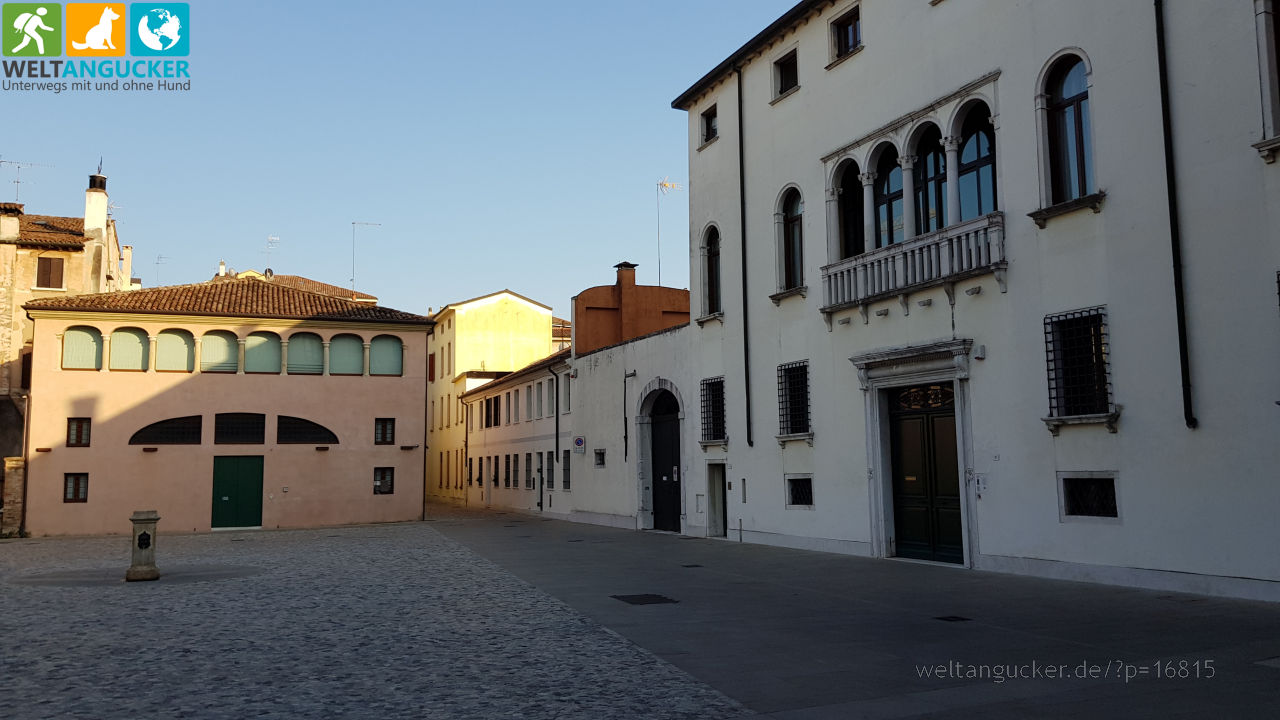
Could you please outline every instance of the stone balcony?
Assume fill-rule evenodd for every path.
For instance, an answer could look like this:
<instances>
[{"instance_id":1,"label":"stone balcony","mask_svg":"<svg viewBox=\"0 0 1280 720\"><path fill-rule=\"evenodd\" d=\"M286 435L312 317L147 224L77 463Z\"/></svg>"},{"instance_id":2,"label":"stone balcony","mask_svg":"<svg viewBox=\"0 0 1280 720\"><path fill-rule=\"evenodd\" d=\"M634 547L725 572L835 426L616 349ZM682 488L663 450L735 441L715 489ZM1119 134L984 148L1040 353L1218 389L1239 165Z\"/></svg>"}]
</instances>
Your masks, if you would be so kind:
<instances>
[{"instance_id":1,"label":"stone balcony","mask_svg":"<svg viewBox=\"0 0 1280 720\"><path fill-rule=\"evenodd\" d=\"M1003 213L995 212L987 215L828 265L822 268L823 304L821 309L830 324L831 314L844 309L859 308L866 322L867 306L874 301L898 297L906 308L907 295L920 290L941 285L949 286L958 280L993 273L1003 293L1005 286L1006 260L1003 227Z\"/></svg>"}]
</instances>

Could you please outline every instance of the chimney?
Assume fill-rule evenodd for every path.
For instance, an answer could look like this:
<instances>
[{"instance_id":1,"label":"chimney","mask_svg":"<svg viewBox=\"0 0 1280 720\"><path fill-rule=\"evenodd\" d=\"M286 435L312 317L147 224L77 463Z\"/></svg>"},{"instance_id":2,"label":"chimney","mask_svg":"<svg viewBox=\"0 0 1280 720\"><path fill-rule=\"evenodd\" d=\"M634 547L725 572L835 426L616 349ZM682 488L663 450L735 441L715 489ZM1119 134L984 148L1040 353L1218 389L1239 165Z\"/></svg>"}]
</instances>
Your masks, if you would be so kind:
<instances>
[{"instance_id":1,"label":"chimney","mask_svg":"<svg viewBox=\"0 0 1280 720\"><path fill-rule=\"evenodd\" d=\"M108 198L106 187L106 177L100 174L89 175L89 186L86 192L85 211L84 217L85 225L85 233L90 239L105 243L106 237Z\"/></svg>"},{"instance_id":2,"label":"chimney","mask_svg":"<svg viewBox=\"0 0 1280 720\"><path fill-rule=\"evenodd\" d=\"M219 277L225 277L227 274L227 270L226 266L225 261L220 260L218 269L218 273L217 273Z\"/></svg>"},{"instance_id":3,"label":"chimney","mask_svg":"<svg viewBox=\"0 0 1280 720\"><path fill-rule=\"evenodd\" d=\"M122 267L121 284L121 289L131 289L132 271L132 259L133 249L131 245L121 246L121 263Z\"/></svg>"},{"instance_id":4,"label":"chimney","mask_svg":"<svg viewBox=\"0 0 1280 720\"><path fill-rule=\"evenodd\" d=\"M636 264L624 261L614 266L617 270L617 285L624 287L635 287L635 272Z\"/></svg>"},{"instance_id":5,"label":"chimney","mask_svg":"<svg viewBox=\"0 0 1280 720\"><path fill-rule=\"evenodd\" d=\"M16 203L0 203L0 242L14 242L18 239L20 232L20 219L24 212L24 205Z\"/></svg>"}]
</instances>

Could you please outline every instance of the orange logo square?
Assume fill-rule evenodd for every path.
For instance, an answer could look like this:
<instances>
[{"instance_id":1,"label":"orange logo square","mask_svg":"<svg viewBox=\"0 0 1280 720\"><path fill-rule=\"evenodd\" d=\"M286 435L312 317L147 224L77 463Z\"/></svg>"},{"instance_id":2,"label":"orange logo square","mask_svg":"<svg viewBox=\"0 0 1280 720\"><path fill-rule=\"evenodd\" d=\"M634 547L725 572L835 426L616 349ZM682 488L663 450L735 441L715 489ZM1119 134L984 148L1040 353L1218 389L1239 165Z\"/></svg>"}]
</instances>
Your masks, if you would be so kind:
<instances>
[{"instance_id":1,"label":"orange logo square","mask_svg":"<svg viewBox=\"0 0 1280 720\"><path fill-rule=\"evenodd\" d=\"M127 35L126 8L125 3L70 3L65 6L66 16L64 36L66 40L66 55L83 57L124 56L126 51Z\"/></svg>"}]
</instances>

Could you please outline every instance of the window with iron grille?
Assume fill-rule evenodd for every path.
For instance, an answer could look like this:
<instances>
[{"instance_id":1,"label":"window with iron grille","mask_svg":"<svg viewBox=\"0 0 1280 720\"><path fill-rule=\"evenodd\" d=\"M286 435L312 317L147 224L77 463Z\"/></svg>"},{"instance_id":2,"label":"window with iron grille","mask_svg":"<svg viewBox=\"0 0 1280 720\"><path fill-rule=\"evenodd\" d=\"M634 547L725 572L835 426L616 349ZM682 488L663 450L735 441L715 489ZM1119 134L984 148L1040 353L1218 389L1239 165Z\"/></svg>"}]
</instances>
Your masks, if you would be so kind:
<instances>
[{"instance_id":1,"label":"window with iron grille","mask_svg":"<svg viewBox=\"0 0 1280 720\"><path fill-rule=\"evenodd\" d=\"M702 431L702 441L707 442L722 441L726 439L726 427L724 385L724 377L703 379L701 383Z\"/></svg>"},{"instance_id":2,"label":"window with iron grille","mask_svg":"<svg viewBox=\"0 0 1280 720\"><path fill-rule=\"evenodd\" d=\"M374 441L376 445L390 445L395 443L395 418L375 418L375 436Z\"/></svg>"},{"instance_id":3,"label":"window with iron grille","mask_svg":"<svg viewBox=\"0 0 1280 720\"><path fill-rule=\"evenodd\" d=\"M546 476L547 488L551 490L555 489L555 470L554 466L555 462L555 455L553 451L546 451Z\"/></svg>"},{"instance_id":4,"label":"window with iron grille","mask_svg":"<svg viewBox=\"0 0 1280 720\"><path fill-rule=\"evenodd\" d=\"M511 483L511 457L508 453L504 458L503 485L505 487L510 487Z\"/></svg>"},{"instance_id":5,"label":"window with iron grille","mask_svg":"<svg viewBox=\"0 0 1280 720\"><path fill-rule=\"evenodd\" d=\"M779 426L781 435L791 435L811 433L809 401L808 360L778 365Z\"/></svg>"},{"instance_id":6,"label":"window with iron grille","mask_svg":"<svg viewBox=\"0 0 1280 720\"><path fill-rule=\"evenodd\" d=\"M787 504L791 506L813 506L812 478L809 476L786 477L788 500Z\"/></svg>"},{"instance_id":7,"label":"window with iron grille","mask_svg":"<svg viewBox=\"0 0 1280 720\"><path fill-rule=\"evenodd\" d=\"M394 467L378 467L374 469L374 479L373 494L394 494Z\"/></svg>"},{"instance_id":8,"label":"window with iron grille","mask_svg":"<svg viewBox=\"0 0 1280 720\"><path fill-rule=\"evenodd\" d=\"M67 439L66 443L67 447L90 447L90 440L91 420L88 418L68 418L67 425Z\"/></svg>"},{"instance_id":9,"label":"window with iron grille","mask_svg":"<svg viewBox=\"0 0 1280 720\"><path fill-rule=\"evenodd\" d=\"M134 433L129 440L129 445L193 444L201 444L202 416L196 415L163 420L144 427Z\"/></svg>"},{"instance_id":10,"label":"window with iron grille","mask_svg":"<svg viewBox=\"0 0 1280 720\"><path fill-rule=\"evenodd\" d=\"M338 444L339 441L335 433L318 423L302 418L280 415L277 421L277 444Z\"/></svg>"},{"instance_id":11,"label":"window with iron grille","mask_svg":"<svg viewBox=\"0 0 1280 720\"><path fill-rule=\"evenodd\" d=\"M64 475L64 502L71 503L75 502L80 503L87 502L87 495L88 473L68 473Z\"/></svg>"},{"instance_id":12,"label":"window with iron grille","mask_svg":"<svg viewBox=\"0 0 1280 720\"><path fill-rule=\"evenodd\" d=\"M533 462L531 453L525 453L525 488L530 490L534 488L533 471Z\"/></svg>"},{"instance_id":13,"label":"window with iron grille","mask_svg":"<svg viewBox=\"0 0 1280 720\"><path fill-rule=\"evenodd\" d=\"M490 463L492 478L492 486L497 487L499 480L498 455L493 455Z\"/></svg>"},{"instance_id":14,"label":"window with iron grille","mask_svg":"<svg viewBox=\"0 0 1280 720\"><path fill-rule=\"evenodd\" d=\"M562 471L562 490L567 491L571 489L570 466L570 450L563 450Z\"/></svg>"},{"instance_id":15,"label":"window with iron grille","mask_svg":"<svg viewBox=\"0 0 1280 720\"><path fill-rule=\"evenodd\" d=\"M606 467L606 449L594 449L594 467Z\"/></svg>"},{"instance_id":16,"label":"window with iron grille","mask_svg":"<svg viewBox=\"0 0 1280 720\"><path fill-rule=\"evenodd\" d=\"M1083 517L1118 518L1118 508L1114 476L1091 472L1087 476L1061 475L1062 509L1064 516Z\"/></svg>"},{"instance_id":17,"label":"window with iron grille","mask_svg":"<svg viewBox=\"0 0 1280 720\"><path fill-rule=\"evenodd\" d=\"M1049 392L1049 416L1056 417L1105 414L1113 411L1109 373L1109 343L1105 306L1046 316L1044 324Z\"/></svg>"},{"instance_id":18,"label":"window with iron grille","mask_svg":"<svg viewBox=\"0 0 1280 720\"><path fill-rule=\"evenodd\" d=\"M215 415L215 444L265 444L265 415L253 413L220 413Z\"/></svg>"}]
</instances>

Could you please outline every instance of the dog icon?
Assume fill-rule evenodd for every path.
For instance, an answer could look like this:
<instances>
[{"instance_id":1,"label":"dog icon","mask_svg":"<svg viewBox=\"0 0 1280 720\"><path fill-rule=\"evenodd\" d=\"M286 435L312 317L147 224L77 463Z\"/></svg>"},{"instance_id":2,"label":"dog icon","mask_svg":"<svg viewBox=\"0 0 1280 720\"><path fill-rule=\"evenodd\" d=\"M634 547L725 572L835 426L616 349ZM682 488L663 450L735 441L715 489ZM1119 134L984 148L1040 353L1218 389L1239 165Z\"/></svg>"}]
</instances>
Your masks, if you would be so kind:
<instances>
[{"instance_id":1,"label":"dog icon","mask_svg":"<svg viewBox=\"0 0 1280 720\"><path fill-rule=\"evenodd\" d=\"M79 50L90 49L99 50L116 49L112 41L112 24L114 20L119 19L120 16L109 7L104 7L99 23L88 30L84 42L72 42L72 46Z\"/></svg>"}]
</instances>

